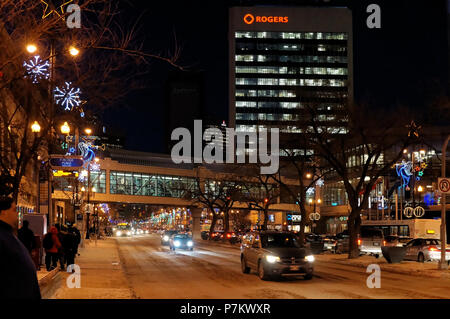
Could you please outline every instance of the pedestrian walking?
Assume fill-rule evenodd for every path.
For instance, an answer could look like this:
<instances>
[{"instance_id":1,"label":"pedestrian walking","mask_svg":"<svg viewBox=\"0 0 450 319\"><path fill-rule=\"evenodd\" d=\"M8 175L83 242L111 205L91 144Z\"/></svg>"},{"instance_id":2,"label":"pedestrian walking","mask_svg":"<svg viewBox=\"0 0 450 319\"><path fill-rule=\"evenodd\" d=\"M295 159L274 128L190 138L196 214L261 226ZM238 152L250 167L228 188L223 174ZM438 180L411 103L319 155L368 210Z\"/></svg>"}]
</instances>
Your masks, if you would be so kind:
<instances>
[{"instance_id":1,"label":"pedestrian walking","mask_svg":"<svg viewBox=\"0 0 450 319\"><path fill-rule=\"evenodd\" d=\"M18 223L16 205L13 199L3 196L0 200L0 275L0 300L11 299L41 299L40 289L38 284L35 266L26 247L22 243L13 233L17 231Z\"/></svg>"},{"instance_id":2,"label":"pedestrian walking","mask_svg":"<svg viewBox=\"0 0 450 319\"><path fill-rule=\"evenodd\" d=\"M65 232L61 232L63 236L62 237L62 244L64 256L64 261L66 266L73 265L75 262L75 245L76 239L74 234L69 231L63 231Z\"/></svg>"},{"instance_id":3,"label":"pedestrian walking","mask_svg":"<svg viewBox=\"0 0 450 319\"><path fill-rule=\"evenodd\" d=\"M25 220L24 219L22 228L18 230L18 237L19 239L27 249L31 255L32 249L36 248L36 244L33 231L29 228L29 221Z\"/></svg>"},{"instance_id":4,"label":"pedestrian walking","mask_svg":"<svg viewBox=\"0 0 450 319\"><path fill-rule=\"evenodd\" d=\"M43 246L46 252L45 261L47 271L50 271L56 268L59 257L59 251L61 247L61 243L58 237L58 232L57 228L53 226L50 230L50 232L45 235L43 241Z\"/></svg>"},{"instance_id":5,"label":"pedestrian walking","mask_svg":"<svg viewBox=\"0 0 450 319\"><path fill-rule=\"evenodd\" d=\"M75 236L74 245L74 254L77 255L78 255L78 248L81 241L81 235L78 229L74 225L70 225L70 226L68 230Z\"/></svg>"}]
</instances>

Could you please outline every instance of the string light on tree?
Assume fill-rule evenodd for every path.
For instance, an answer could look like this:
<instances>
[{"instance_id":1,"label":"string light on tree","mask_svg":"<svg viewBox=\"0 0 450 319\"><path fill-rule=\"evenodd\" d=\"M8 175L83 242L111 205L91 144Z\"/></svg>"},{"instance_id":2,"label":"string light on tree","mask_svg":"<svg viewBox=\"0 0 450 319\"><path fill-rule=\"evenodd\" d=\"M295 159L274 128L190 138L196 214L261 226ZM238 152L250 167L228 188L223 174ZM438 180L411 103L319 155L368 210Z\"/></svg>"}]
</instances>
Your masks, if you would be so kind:
<instances>
[{"instance_id":1,"label":"string light on tree","mask_svg":"<svg viewBox=\"0 0 450 319\"><path fill-rule=\"evenodd\" d=\"M72 82L65 82L65 84L62 88L56 87L54 91L54 95L56 104L63 106L65 111L71 111L74 107L78 107L82 102L80 98L81 90L78 88L72 87Z\"/></svg>"},{"instance_id":2,"label":"string light on tree","mask_svg":"<svg viewBox=\"0 0 450 319\"><path fill-rule=\"evenodd\" d=\"M64 7L70 3L74 1L72 0L41 0L41 2L44 6L44 10L42 18L43 20L53 13L64 19Z\"/></svg>"},{"instance_id":3,"label":"string light on tree","mask_svg":"<svg viewBox=\"0 0 450 319\"><path fill-rule=\"evenodd\" d=\"M27 73L27 77L31 78L33 83L37 84L40 80L45 79L49 79L50 74L49 71L49 67L50 65L48 61L43 61L38 54L31 59L27 62L26 60L23 65L26 69Z\"/></svg>"}]
</instances>

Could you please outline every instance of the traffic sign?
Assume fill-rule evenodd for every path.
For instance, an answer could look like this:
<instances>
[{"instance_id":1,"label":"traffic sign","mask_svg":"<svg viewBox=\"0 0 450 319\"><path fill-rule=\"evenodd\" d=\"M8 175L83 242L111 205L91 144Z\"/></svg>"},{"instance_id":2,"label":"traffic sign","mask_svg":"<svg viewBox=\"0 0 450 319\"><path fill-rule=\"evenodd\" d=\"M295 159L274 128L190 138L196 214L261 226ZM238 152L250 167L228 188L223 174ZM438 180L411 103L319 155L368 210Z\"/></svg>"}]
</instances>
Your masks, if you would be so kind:
<instances>
[{"instance_id":1,"label":"traffic sign","mask_svg":"<svg viewBox=\"0 0 450 319\"><path fill-rule=\"evenodd\" d=\"M445 193L446 194L450 193L450 179L448 178L438 178L438 188L441 193Z\"/></svg>"},{"instance_id":2,"label":"traffic sign","mask_svg":"<svg viewBox=\"0 0 450 319\"><path fill-rule=\"evenodd\" d=\"M81 156L77 156L55 155L51 155L49 161L52 168L52 169L61 170L66 170L77 169L83 166L84 162Z\"/></svg>"}]
</instances>

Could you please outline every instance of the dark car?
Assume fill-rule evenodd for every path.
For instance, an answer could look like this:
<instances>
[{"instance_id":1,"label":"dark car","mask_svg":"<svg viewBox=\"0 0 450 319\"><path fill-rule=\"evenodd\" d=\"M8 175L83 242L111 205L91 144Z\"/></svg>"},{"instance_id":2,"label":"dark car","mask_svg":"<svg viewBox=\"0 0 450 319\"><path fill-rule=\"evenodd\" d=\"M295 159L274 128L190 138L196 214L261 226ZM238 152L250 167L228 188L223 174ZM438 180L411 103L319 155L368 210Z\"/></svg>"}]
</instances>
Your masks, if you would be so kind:
<instances>
[{"instance_id":1,"label":"dark car","mask_svg":"<svg viewBox=\"0 0 450 319\"><path fill-rule=\"evenodd\" d=\"M161 235L161 244L164 245L169 245L169 243L171 236L176 234L179 232L176 230L165 230Z\"/></svg>"},{"instance_id":2,"label":"dark car","mask_svg":"<svg viewBox=\"0 0 450 319\"><path fill-rule=\"evenodd\" d=\"M314 257L308 248L302 248L297 238L293 233L287 232L261 231L263 232L248 233L244 238L241 247L241 268L243 273L249 273L251 269L257 270L260 279L265 280L275 277L294 275L294 276L303 275L305 279L311 279L313 275L313 267Z\"/></svg>"},{"instance_id":3,"label":"dark car","mask_svg":"<svg viewBox=\"0 0 450 319\"><path fill-rule=\"evenodd\" d=\"M337 237L336 236L328 235L323 235L322 238L324 245L323 250L325 251L329 251L334 253L336 248L337 241Z\"/></svg>"},{"instance_id":4,"label":"dark car","mask_svg":"<svg viewBox=\"0 0 450 319\"><path fill-rule=\"evenodd\" d=\"M337 234L336 236L335 253L339 254L346 253L349 251L349 235L348 230L344 230L343 232Z\"/></svg>"},{"instance_id":5,"label":"dark car","mask_svg":"<svg viewBox=\"0 0 450 319\"><path fill-rule=\"evenodd\" d=\"M170 248L171 250L182 249L187 249L192 251L194 246L193 242L192 237L187 234L176 234L171 237L169 242Z\"/></svg>"}]
</instances>

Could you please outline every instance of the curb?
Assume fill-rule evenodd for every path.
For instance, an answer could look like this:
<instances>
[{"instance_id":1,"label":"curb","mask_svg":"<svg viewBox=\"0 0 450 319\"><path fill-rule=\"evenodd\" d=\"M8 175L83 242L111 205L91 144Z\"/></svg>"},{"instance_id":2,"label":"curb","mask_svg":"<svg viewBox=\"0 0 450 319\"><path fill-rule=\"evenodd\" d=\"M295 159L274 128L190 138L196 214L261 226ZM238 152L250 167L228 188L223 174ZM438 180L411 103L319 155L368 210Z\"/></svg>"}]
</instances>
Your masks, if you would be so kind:
<instances>
[{"instance_id":1,"label":"curb","mask_svg":"<svg viewBox=\"0 0 450 319\"><path fill-rule=\"evenodd\" d=\"M60 270L58 267L49 272L43 277L39 280L38 279L39 286L43 285L47 285L56 275Z\"/></svg>"},{"instance_id":2,"label":"curb","mask_svg":"<svg viewBox=\"0 0 450 319\"><path fill-rule=\"evenodd\" d=\"M445 277L450 278L450 272L438 272L438 270L425 270L416 270L404 271L397 269L389 268L385 267L390 264L381 264L374 262L373 264L379 265L381 270L392 273L406 275L414 276L416 275L433 278L438 278ZM361 263L350 263L346 261L336 260L330 260L319 260L320 262L327 263L332 263L342 265L351 266L359 268L366 268L369 266Z\"/></svg>"},{"instance_id":3,"label":"curb","mask_svg":"<svg viewBox=\"0 0 450 319\"><path fill-rule=\"evenodd\" d=\"M59 268L56 268L50 272L45 276L38 281L39 287L40 287L41 295L43 299L47 299L51 297L56 290L60 287L62 282L62 278L61 273Z\"/></svg>"}]
</instances>

